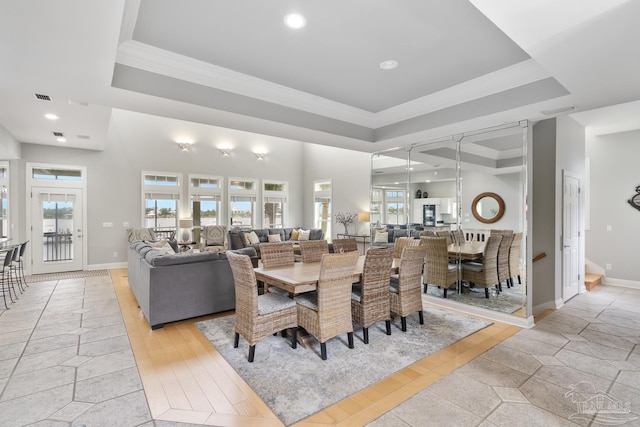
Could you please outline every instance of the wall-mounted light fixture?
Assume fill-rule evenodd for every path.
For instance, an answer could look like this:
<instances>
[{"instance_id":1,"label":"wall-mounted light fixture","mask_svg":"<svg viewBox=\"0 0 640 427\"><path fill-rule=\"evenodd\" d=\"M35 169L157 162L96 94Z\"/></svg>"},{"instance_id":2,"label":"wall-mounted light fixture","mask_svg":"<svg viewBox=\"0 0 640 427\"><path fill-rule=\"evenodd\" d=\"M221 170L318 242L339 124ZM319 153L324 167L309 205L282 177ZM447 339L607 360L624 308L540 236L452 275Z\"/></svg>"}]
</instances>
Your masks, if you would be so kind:
<instances>
[{"instance_id":1,"label":"wall-mounted light fixture","mask_svg":"<svg viewBox=\"0 0 640 427\"><path fill-rule=\"evenodd\" d=\"M266 156L267 153L265 152L254 152L258 160L264 160Z\"/></svg>"},{"instance_id":2,"label":"wall-mounted light fixture","mask_svg":"<svg viewBox=\"0 0 640 427\"><path fill-rule=\"evenodd\" d=\"M192 143L193 145L193 141L184 139L179 139L181 140L177 140L176 143L182 151L189 151L191 148Z\"/></svg>"},{"instance_id":3,"label":"wall-mounted light fixture","mask_svg":"<svg viewBox=\"0 0 640 427\"><path fill-rule=\"evenodd\" d=\"M231 148L219 148L219 150L222 154L225 157L229 157L231 154Z\"/></svg>"}]
</instances>

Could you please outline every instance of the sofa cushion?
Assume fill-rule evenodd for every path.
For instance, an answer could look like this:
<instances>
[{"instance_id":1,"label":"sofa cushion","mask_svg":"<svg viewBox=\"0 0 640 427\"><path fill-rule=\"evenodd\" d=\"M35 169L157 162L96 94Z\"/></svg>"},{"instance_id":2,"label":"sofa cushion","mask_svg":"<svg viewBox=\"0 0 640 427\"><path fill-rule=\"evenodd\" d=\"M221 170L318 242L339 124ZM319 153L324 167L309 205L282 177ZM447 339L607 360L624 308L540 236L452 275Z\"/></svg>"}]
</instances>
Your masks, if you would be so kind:
<instances>
[{"instance_id":1,"label":"sofa cushion","mask_svg":"<svg viewBox=\"0 0 640 427\"><path fill-rule=\"evenodd\" d=\"M306 241L310 240L310 230L300 230L298 237L298 240L301 241Z\"/></svg>"},{"instance_id":2,"label":"sofa cushion","mask_svg":"<svg viewBox=\"0 0 640 427\"><path fill-rule=\"evenodd\" d=\"M230 246L231 248L238 249L245 247L243 235L245 234L243 233L239 233L235 232L229 234Z\"/></svg>"},{"instance_id":3,"label":"sofa cushion","mask_svg":"<svg viewBox=\"0 0 640 427\"><path fill-rule=\"evenodd\" d=\"M377 231L375 234L374 241L374 243L387 243L388 241L388 232Z\"/></svg>"},{"instance_id":4,"label":"sofa cushion","mask_svg":"<svg viewBox=\"0 0 640 427\"><path fill-rule=\"evenodd\" d=\"M163 266L181 264L201 262L216 260L220 259L218 252L203 252L179 254L168 254L160 250L154 249L146 253L145 256L146 261L153 266Z\"/></svg>"},{"instance_id":5,"label":"sofa cushion","mask_svg":"<svg viewBox=\"0 0 640 427\"><path fill-rule=\"evenodd\" d=\"M261 242L261 238L260 238L255 230L252 231L248 233L245 233L247 237L249 244L257 244Z\"/></svg>"},{"instance_id":6,"label":"sofa cushion","mask_svg":"<svg viewBox=\"0 0 640 427\"><path fill-rule=\"evenodd\" d=\"M268 230L269 234L269 236L275 235L279 235L280 237L280 241L284 241L287 240L286 234L284 229L277 229L279 228L273 229L273 228Z\"/></svg>"},{"instance_id":7,"label":"sofa cushion","mask_svg":"<svg viewBox=\"0 0 640 427\"><path fill-rule=\"evenodd\" d=\"M394 229L393 234L394 240L400 237L408 237L407 230L408 229Z\"/></svg>"},{"instance_id":8,"label":"sofa cushion","mask_svg":"<svg viewBox=\"0 0 640 427\"><path fill-rule=\"evenodd\" d=\"M322 240L324 237L324 233L322 229L311 229L310 232L309 236L309 240Z\"/></svg>"},{"instance_id":9,"label":"sofa cushion","mask_svg":"<svg viewBox=\"0 0 640 427\"><path fill-rule=\"evenodd\" d=\"M268 242L269 229L255 229L251 231L257 235L258 241L251 241L251 243L258 243L262 242L264 243Z\"/></svg>"},{"instance_id":10,"label":"sofa cushion","mask_svg":"<svg viewBox=\"0 0 640 427\"><path fill-rule=\"evenodd\" d=\"M275 242L281 242L282 240L280 234L269 234L268 237L268 242L272 243Z\"/></svg>"}]
</instances>

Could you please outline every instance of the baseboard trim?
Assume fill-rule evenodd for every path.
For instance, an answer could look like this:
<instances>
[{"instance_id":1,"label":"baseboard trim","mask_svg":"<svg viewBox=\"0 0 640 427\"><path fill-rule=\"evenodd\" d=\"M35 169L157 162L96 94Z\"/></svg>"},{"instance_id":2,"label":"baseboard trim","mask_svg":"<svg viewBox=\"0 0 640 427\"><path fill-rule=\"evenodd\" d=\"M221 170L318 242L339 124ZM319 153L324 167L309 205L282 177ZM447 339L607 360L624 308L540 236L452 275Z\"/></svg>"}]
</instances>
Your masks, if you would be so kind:
<instances>
[{"instance_id":1,"label":"baseboard trim","mask_svg":"<svg viewBox=\"0 0 640 427\"><path fill-rule=\"evenodd\" d=\"M607 285L623 287L636 289L640 289L640 281L636 281L604 277L602 279L602 284Z\"/></svg>"},{"instance_id":2,"label":"baseboard trim","mask_svg":"<svg viewBox=\"0 0 640 427\"><path fill-rule=\"evenodd\" d=\"M119 263L114 263L96 264L88 265L83 268L86 270L99 270L106 269L127 268L129 263L125 262L117 262Z\"/></svg>"},{"instance_id":3,"label":"baseboard trim","mask_svg":"<svg viewBox=\"0 0 640 427\"><path fill-rule=\"evenodd\" d=\"M555 310L559 307L557 306L558 302L559 301L550 301L534 306L532 310L534 316L537 316L541 314L550 309ZM560 307L564 304L562 302L560 299Z\"/></svg>"},{"instance_id":4,"label":"baseboard trim","mask_svg":"<svg viewBox=\"0 0 640 427\"><path fill-rule=\"evenodd\" d=\"M471 315L486 318L486 319L502 323L508 324L522 328L530 328L534 326L534 319L532 315L526 318L517 316L507 313L500 312L469 305L443 298L440 298L428 295L423 295L423 299L430 304L442 308L454 310Z\"/></svg>"}]
</instances>

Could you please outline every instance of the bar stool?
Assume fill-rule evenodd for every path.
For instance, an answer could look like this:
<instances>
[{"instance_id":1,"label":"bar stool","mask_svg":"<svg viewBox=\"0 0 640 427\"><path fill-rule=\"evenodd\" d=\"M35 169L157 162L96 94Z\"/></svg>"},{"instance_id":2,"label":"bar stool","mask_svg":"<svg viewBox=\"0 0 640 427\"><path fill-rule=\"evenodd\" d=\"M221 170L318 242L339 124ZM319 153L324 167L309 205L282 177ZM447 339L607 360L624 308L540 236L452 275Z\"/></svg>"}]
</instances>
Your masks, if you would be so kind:
<instances>
[{"instance_id":1,"label":"bar stool","mask_svg":"<svg viewBox=\"0 0 640 427\"><path fill-rule=\"evenodd\" d=\"M11 265L13 258L14 252L18 247L13 247L6 249L4 261L2 271L2 275L0 278L0 285L2 292L5 308L9 309L6 298L8 292L10 300L13 304L15 302L11 294L11 289L13 288L13 284L11 280ZM13 291L15 294L15 289Z\"/></svg>"},{"instance_id":2,"label":"bar stool","mask_svg":"<svg viewBox=\"0 0 640 427\"><path fill-rule=\"evenodd\" d=\"M16 249L14 252L13 261L11 269L14 271L20 292L23 293L26 289L24 288L28 287L24 274L24 270L23 263L24 255L28 241L25 241L16 247Z\"/></svg>"}]
</instances>

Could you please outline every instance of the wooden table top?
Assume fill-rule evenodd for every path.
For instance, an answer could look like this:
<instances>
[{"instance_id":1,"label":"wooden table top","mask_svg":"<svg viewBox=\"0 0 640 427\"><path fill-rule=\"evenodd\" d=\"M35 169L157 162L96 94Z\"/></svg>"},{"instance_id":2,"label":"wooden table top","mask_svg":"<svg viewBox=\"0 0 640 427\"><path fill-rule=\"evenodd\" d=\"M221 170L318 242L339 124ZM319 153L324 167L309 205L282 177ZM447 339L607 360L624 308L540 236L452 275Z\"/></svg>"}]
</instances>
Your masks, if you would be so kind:
<instances>
[{"instance_id":1,"label":"wooden table top","mask_svg":"<svg viewBox=\"0 0 640 427\"><path fill-rule=\"evenodd\" d=\"M294 295L315 290L319 279L320 267L321 262L295 262L293 265L280 267L265 268L261 266L254 268L256 279L266 283L271 286L276 286ZM354 283L361 280L364 265L365 255L360 255L354 269L353 278ZM399 259L394 259L390 274L396 273L399 265Z\"/></svg>"},{"instance_id":2,"label":"wooden table top","mask_svg":"<svg viewBox=\"0 0 640 427\"><path fill-rule=\"evenodd\" d=\"M460 245L454 243L448 246L448 253L450 257L457 257L459 252L462 259L470 260L479 258L483 255L485 247L485 242L474 241L472 242L465 242Z\"/></svg>"}]
</instances>

